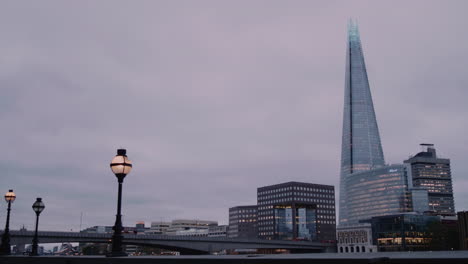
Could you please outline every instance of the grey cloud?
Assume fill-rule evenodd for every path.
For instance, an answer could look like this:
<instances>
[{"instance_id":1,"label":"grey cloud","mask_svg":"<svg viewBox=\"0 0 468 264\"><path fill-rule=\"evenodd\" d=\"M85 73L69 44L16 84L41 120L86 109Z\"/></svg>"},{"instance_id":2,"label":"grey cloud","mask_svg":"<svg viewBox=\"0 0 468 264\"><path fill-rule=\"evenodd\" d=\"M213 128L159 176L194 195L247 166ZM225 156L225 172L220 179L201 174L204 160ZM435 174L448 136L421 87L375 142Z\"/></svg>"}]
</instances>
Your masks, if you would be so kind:
<instances>
[{"instance_id":1,"label":"grey cloud","mask_svg":"<svg viewBox=\"0 0 468 264\"><path fill-rule=\"evenodd\" d=\"M356 17L359 21L372 91L386 158L389 163L397 163L418 151L417 145L423 141L435 143L439 154L452 159L457 210L466 210L465 177L468 171L464 165L468 131L466 98L468 46L466 10L468 6L464 1L441 2L437 1L322 1L252 1L196 1L80 2L44 1L26 4L9 1L0 9L0 89L0 121L2 125L0 168L6 173L0 177L0 188L14 188L18 194L12 224L15 229L24 224L32 228L31 205L37 195L43 195L47 208L42 222L44 229L77 230L81 211L86 226L112 224L115 211L116 181L107 166L117 147L126 147L135 167L124 184L124 223L131 226L134 222L187 217L212 219L227 223L227 207L255 202L256 187L292 180L338 185L344 77L346 25L348 17Z\"/></svg>"}]
</instances>

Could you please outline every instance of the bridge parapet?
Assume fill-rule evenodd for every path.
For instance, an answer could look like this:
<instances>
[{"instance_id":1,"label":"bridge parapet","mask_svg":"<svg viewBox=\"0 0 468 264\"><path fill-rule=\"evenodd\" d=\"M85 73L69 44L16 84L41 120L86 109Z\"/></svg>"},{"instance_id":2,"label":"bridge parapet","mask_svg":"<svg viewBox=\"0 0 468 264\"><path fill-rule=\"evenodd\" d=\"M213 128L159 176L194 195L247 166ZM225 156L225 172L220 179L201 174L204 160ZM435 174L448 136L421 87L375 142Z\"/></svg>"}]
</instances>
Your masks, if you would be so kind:
<instances>
[{"instance_id":1,"label":"bridge parapet","mask_svg":"<svg viewBox=\"0 0 468 264\"><path fill-rule=\"evenodd\" d=\"M304 241L263 240L259 239L218 238L204 237L175 236L159 235L151 235L123 234L124 238L123 243L127 244L144 245L180 250L194 250L202 252L218 251L225 249L281 249L304 250L309 250L315 252L319 251L323 252L328 251L334 251L335 245L327 243ZM38 231L40 242L45 243L78 242L110 243L112 236L110 233L93 233L71 232L49 231ZM26 241L31 241L34 235L34 231L28 231L23 230L19 231L10 231L12 243L18 242L20 244Z\"/></svg>"}]
</instances>

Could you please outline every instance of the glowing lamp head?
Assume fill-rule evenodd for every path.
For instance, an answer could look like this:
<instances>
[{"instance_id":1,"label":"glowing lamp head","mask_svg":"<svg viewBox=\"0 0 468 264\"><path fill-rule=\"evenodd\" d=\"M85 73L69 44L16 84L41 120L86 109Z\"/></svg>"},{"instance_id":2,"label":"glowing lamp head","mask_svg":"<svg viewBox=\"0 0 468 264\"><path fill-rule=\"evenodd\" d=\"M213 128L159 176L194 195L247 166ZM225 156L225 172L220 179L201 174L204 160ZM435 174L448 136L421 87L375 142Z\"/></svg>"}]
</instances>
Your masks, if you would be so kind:
<instances>
[{"instance_id":1,"label":"glowing lamp head","mask_svg":"<svg viewBox=\"0 0 468 264\"><path fill-rule=\"evenodd\" d=\"M117 176L126 176L131 171L132 167L132 163L128 158L126 154L126 150L124 149L119 149L117 150L117 154L112 160L110 166L113 173Z\"/></svg>"},{"instance_id":2,"label":"glowing lamp head","mask_svg":"<svg viewBox=\"0 0 468 264\"><path fill-rule=\"evenodd\" d=\"M5 195L4 198L5 196L5 200L7 203L9 202L13 203L16 198L16 196L14 192L12 192L14 191L10 189Z\"/></svg>"},{"instance_id":3,"label":"glowing lamp head","mask_svg":"<svg viewBox=\"0 0 468 264\"><path fill-rule=\"evenodd\" d=\"M39 214L43 211L45 207L44 203L42 202L42 198L37 198L37 199L32 206L33 210L37 213L35 214Z\"/></svg>"}]
</instances>

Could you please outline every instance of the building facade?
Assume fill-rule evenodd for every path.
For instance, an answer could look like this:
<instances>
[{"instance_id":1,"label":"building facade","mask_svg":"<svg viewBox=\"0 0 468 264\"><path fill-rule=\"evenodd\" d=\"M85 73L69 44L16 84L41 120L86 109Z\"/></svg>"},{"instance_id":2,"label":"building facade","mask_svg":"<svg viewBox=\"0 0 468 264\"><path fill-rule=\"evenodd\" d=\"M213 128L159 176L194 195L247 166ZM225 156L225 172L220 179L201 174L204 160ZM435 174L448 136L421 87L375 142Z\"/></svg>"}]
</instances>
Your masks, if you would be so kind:
<instances>
[{"instance_id":1,"label":"building facade","mask_svg":"<svg viewBox=\"0 0 468 264\"><path fill-rule=\"evenodd\" d=\"M402 214L374 217L371 221L373 236L373 242L377 247L379 252L388 251L422 251L430 249L430 243L432 239L432 235L429 229L431 223L440 222L440 218L435 216L411 213L405 213L407 214Z\"/></svg>"},{"instance_id":2,"label":"building facade","mask_svg":"<svg viewBox=\"0 0 468 264\"><path fill-rule=\"evenodd\" d=\"M375 113L368 79L360 37L356 22L350 21L348 28L348 35L345 77L345 88L343 120L341 168L340 177L340 199L339 203L340 209L340 224L348 224L348 199L345 187L345 183L351 174L373 169L385 165L383 152Z\"/></svg>"},{"instance_id":3,"label":"building facade","mask_svg":"<svg viewBox=\"0 0 468 264\"><path fill-rule=\"evenodd\" d=\"M459 244L459 249L462 250L468 250L468 211L462 211L457 213L458 223Z\"/></svg>"},{"instance_id":4,"label":"building facade","mask_svg":"<svg viewBox=\"0 0 468 264\"><path fill-rule=\"evenodd\" d=\"M258 222L258 237L265 239L300 240L321 241L335 241L336 230L334 186L295 182L289 182L280 184L257 188Z\"/></svg>"},{"instance_id":5,"label":"building facade","mask_svg":"<svg viewBox=\"0 0 468 264\"><path fill-rule=\"evenodd\" d=\"M377 252L377 246L373 243L372 228L370 223L365 223L359 225L349 226L345 226L337 228L337 249L339 253L368 253Z\"/></svg>"},{"instance_id":6,"label":"building facade","mask_svg":"<svg viewBox=\"0 0 468 264\"><path fill-rule=\"evenodd\" d=\"M193 219L177 219L172 221L170 227L166 231L165 235L196 236L208 236L208 228L218 226L218 222L216 221L203 220Z\"/></svg>"},{"instance_id":7,"label":"building facade","mask_svg":"<svg viewBox=\"0 0 468 264\"><path fill-rule=\"evenodd\" d=\"M165 222L159 221L161 222L151 222L151 226L149 230L145 230L147 231L145 233L149 235L162 235L166 234L167 230L170 228L171 224L170 222Z\"/></svg>"},{"instance_id":8,"label":"building facade","mask_svg":"<svg viewBox=\"0 0 468 264\"><path fill-rule=\"evenodd\" d=\"M357 225L376 216L388 215L412 211L412 198L410 190L411 175L410 166L403 164L397 164L395 165L389 165L366 171L357 172L349 175L344 183L347 195L347 225Z\"/></svg>"},{"instance_id":9,"label":"building facade","mask_svg":"<svg viewBox=\"0 0 468 264\"><path fill-rule=\"evenodd\" d=\"M424 149L423 151L404 161L404 163L412 165L411 166L413 181L413 186L426 189L428 193L428 209L439 215L455 215L455 209L451 174L450 163L450 159L441 158L437 157L435 148L433 144L420 144Z\"/></svg>"},{"instance_id":10,"label":"building facade","mask_svg":"<svg viewBox=\"0 0 468 264\"><path fill-rule=\"evenodd\" d=\"M248 205L244 206L238 206L229 208L229 222L228 237L247 238L245 239L253 238L257 238L258 233L257 224L257 205Z\"/></svg>"},{"instance_id":11,"label":"building facade","mask_svg":"<svg viewBox=\"0 0 468 264\"><path fill-rule=\"evenodd\" d=\"M213 226L208 229L208 237L227 237L228 227L228 225L220 225L218 226Z\"/></svg>"}]
</instances>

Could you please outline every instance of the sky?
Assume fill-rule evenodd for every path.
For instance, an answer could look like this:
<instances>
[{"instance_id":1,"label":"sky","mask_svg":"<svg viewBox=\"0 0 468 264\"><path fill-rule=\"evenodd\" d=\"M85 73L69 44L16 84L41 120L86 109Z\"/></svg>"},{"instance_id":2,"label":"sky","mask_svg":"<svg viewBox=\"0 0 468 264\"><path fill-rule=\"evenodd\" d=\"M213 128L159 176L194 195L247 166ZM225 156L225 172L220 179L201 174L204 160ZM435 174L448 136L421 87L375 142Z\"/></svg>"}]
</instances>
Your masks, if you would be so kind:
<instances>
[{"instance_id":1,"label":"sky","mask_svg":"<svg viewBox=\"0 0 468 264\"><path fill-rule=\"evenodd\" d=\"M419 143L434 143L439 156L451 159L456 211L468 210L466 149L468 145L468 73L468 33L468 1L275 1L271 0L207 1L2 1L0 11L0 121L2 129L0 141L0 191L14 190L17 196L12 209L11 228L33 228L35 216L31 207L36 197L42 197L46 207L41 215L40 229L68 231L98 225L114 225L118 182L108 166L117 148L125 148L134 165L123 186L123 224L131 227L138 221L169 221L175 219L194 219L215 220L227 225L229 206L256 204L256 187L292 181L334 185L338 191L343 105L347 20L352 17L358 20L369 79L386 160L389 164L399 163L420 151ZM5 225L6 203L0 204L0 227Z\"/></svg>"}]
</instances>

